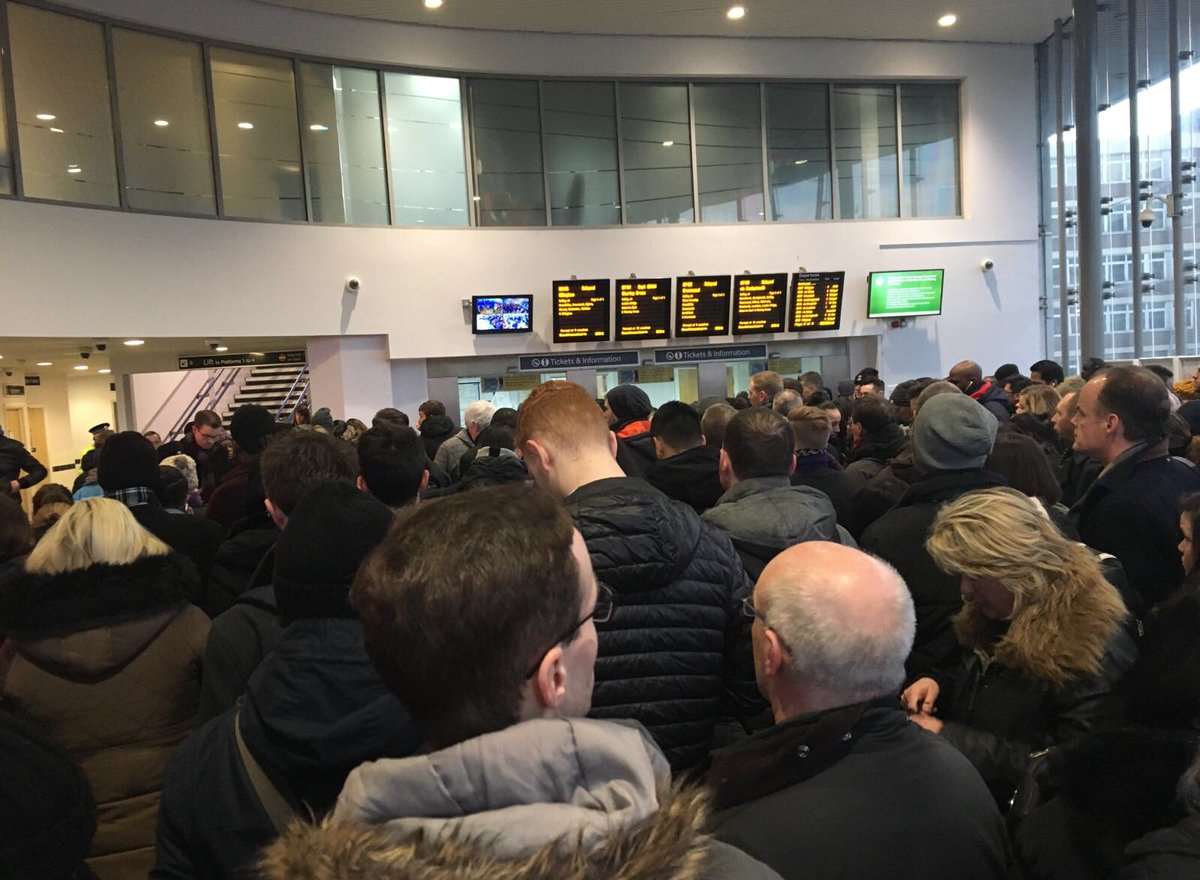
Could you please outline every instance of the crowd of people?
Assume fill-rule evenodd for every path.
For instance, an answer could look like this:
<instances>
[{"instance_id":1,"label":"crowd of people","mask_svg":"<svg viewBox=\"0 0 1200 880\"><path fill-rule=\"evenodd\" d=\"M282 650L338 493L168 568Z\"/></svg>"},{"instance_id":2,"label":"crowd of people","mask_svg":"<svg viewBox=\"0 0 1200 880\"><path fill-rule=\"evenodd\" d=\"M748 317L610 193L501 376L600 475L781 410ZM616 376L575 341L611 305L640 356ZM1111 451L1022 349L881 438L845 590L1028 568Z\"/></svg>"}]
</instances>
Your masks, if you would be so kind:
<instances>
[{"instance_id":1,"label":"crowd of people","mask_svg":"<svg viewBox=\"0 0 1200 880\"><path fill-rule=\"evenodd\" d=\"M227 432L218 413L199 411L178 439L97 425L76 486L58 486L18 442L0 438L0 877L110 880L208 878L627 878L1140 880L1200 877L1200 549L1200 378L1092 361L1075 377L1053 361L985 370L964 360L947 375L889 385L871 368L831 391L820 374L757 373L739 396L654 404L636 384L612 388L602 400L572 382L544 382L515 410L472 401L457 427L441 401L425 401L414 416L387 407L365 422L299 406L288 425L254 404L237 409ZM19 492L38 486L27 517Z\"/></svg>"}]
</instances>

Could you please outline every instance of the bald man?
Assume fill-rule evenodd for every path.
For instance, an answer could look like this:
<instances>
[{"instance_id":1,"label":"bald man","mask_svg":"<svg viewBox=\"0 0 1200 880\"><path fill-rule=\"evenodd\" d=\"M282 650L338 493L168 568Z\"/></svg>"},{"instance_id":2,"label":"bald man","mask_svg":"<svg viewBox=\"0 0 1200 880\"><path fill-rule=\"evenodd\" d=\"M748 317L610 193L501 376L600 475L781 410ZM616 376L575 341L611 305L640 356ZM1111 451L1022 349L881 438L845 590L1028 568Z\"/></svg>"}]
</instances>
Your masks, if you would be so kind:
<instances>
[{"instance_id":1,"label":"bald man","mask_svg":"<svg viewBox=\"0 0 1200 880\"><path fill-rule=\"evenodd\" d=\"M1013 414L1013 405L1006 392L994 382L984 380L980 364L967 360L954 364L946 380L960 389L963 393L970 396L991 411L1001 424L1008 422Z\"/></svg>"},{"instance_id":2,"label":"bald man","mask_svg":"<svg viewBox=\"0 0 1200 880\"><path fill-rule=\"evenodd\" d=\"M810 541L780 553L764 570L742 612L751 619L756 678L777 725L713 756L708 782L716 789L716 836L768 864L788 880L853 877L857 880L922 880L953 877L957 880L998 880L1006 876L1008 852L1004 824L982 779L963 755L909 722L897 699L916 625L910 591L895 570L879 560L839 544Z\"/></svg>"}]
</instances>

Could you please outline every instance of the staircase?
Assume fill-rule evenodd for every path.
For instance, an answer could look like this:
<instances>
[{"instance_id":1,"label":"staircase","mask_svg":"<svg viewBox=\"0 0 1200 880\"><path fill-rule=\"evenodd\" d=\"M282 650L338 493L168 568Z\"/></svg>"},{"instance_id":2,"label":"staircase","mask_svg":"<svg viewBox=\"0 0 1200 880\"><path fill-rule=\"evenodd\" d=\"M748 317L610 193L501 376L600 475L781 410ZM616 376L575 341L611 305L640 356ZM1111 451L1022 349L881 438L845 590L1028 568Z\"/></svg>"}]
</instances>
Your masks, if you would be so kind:
<instances>
[{"instance_id":1,"label":"staircase","mask_svg":"<svg viewBox=\"0 0 1200 880\"><path fill-rule=\"evenodd\" d=\"M289 422L296 407L308 404L309 374L307 365L302 364L276 366L268 365L254 367L227 408L224 417L224 424L228 427L234 413L239 407L251 404L263 406L275 416L277 421Z\"/></svg>"}]
</instances>

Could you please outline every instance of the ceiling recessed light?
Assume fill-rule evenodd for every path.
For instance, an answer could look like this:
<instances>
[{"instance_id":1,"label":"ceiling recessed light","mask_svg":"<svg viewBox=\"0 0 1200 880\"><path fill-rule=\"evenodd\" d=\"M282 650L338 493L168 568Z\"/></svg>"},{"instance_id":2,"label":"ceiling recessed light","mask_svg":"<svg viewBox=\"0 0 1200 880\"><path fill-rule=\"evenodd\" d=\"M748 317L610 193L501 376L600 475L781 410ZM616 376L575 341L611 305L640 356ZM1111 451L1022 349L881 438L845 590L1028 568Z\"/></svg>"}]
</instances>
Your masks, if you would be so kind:
<instances>
[{"instance_id":1,"label":"ceiling recessed light","mask_svg":"<svg viewBox=\"0 0 1200 880\"><path fill-rule=\"evenodd\" d=\"M245 130L250 130L254 128L253 123L247 121L237 122L237 128Z\"/></svg>"},{"instance_id":2,"label":"ceiling recessed light","mask_svg":"<svg viewBox=\"0 0 1200 880\"><path fill-rule=\"evenodd\" d=\"M54 127L50 127L49 131L53 133L64 133L64 130L60 128Z\"/></svg>"},{"instance_id":3,"label":"ceiling recessed light","mask_svg":"<svg viewBox=\"0 0 1200 880\"><path fill-rule=\"evenodd\" d=\"M728 19L735 20L739 20L745 17L746 13L746 8L742 5L734 5L729 8L726 14Z\"/></svg>"},{"instance_id":4,"label":"ceiling recessed light","mask_svg":"<svg viewBox=\"0 0 1200 880\"><path fill-rule=\"evenodd\" d=\"M170 124L168 120L162 119L157 119L152 122L157 127L166 127Z\"/></svg>"},{"instance_id":5,"label":"ceiling recessed light","mask_svg":"<svg viewBox=\"0 0 1200 880\"><path fill-rule=\"evenodd\" d=\"M112 370L109 368L104 368L97 371L100 374L111 374Z\"/></svg>"},{"instance_id":6,"label":"ceiling recessed light","mask_svg":"<svg viewBox=\"0 0 1200 880\"><path fill-rule=\"evenodd\" d=\"M443 6L443 0L424 0L424 6L429 9L437 9Z\"/></svg>"},{"instance_id":7,"label":"ceiling recessed light","mask_svg":"<svg viewBox=\"0 0 1200 880\"><path fill-rule=\"evenodd\" d=\"M329 131L328 126L319 123L317 124L313 124L309 126L310 130L316 132L320 132Z\"/></svg>"},{"instance_id":8,"label":"ceiling recessed light","mask_svg":"<svg viewBox=\"0 0 1200 880\"><path fill-rule=\"evenodd\" d=\"M89 369L88 365L80 364L73 367L74 371L86 371Z\"/></svg>"},{"instance_id":9,"label":"ceiling recessed light","mask_svg":"<svg viewBox=\"0 0 1200 880\"><path fill-rule=\"evenodd\" d=\"M129 339L124 341L125 346L133 347L140 346L144 344L144 340L140 339Z\"/></svg>"},{"instance_id":10,"label":"ceiling recessed light","mask_svg":"<svg viewBox=\"0 0 1200 880\"><path fill-rule=\"evenodd\" d=\"M808 160L806 159L799 159L794 161L794 165L799 166L807 164Z\"/></svg>"},{"instance_id":11,"label":"ceiling recessed light","mask_svg":"<svg viewBox=\"0 0 1200 880\"><path fill-rule=\"evenodd\" d=\"M82 173L82 169L78 166L71 166L67 168L67 174L78 174Z\"/></svg>"},{"instance_id":12,"label":"ceiling recessed light","mask_svg":"<svg viewBox=\"0 0 1200 880\"><path fill-rule=\"evenodd\" d=\"M676 143L672 140L666 140L662 142L662 147L671 147Z\"/></svg>"},{"instance_id":13,"label":"ceiling recessed light","mask_svg":"<svg viewBox=\"0 0 1200 880\"><path fill-rule=\"evenodd\" d=\"M37 362L35 366L44 367L53 366L53 362Z\"/></svg>"},{"instance_id":14,"label":"ceiling recessed light","mask_svg":"<svg viewBox=\"0 0 1200 880\"><path fill-rule=\"evenodd\" d=\"M47 113L40 113L36 115L37 119L41 121L53 121L57 118L56 115Z\"/></svg>"},{"instance_id":15,"label":"ceiling recessed light","mask_svg":"<svg viewBox=\"0 0 1200 880\"><path fill-rule=\"evenodd\" d=\"M937 22L940 27L950 27L955 25L957 21L957 16L952 13L947 13L939 18Z\"/></svg>"},{"instance_id":16,"label":"ceiling recessed light","mask_svg":"<svg viewBox=\"0 0 1200 880\"><path fill-rule=\"evenodd\" d=\"M215 351L219 353L227 352L230 348L226 345L218 345L214 347Z\"/></svg>"}]
</instances>

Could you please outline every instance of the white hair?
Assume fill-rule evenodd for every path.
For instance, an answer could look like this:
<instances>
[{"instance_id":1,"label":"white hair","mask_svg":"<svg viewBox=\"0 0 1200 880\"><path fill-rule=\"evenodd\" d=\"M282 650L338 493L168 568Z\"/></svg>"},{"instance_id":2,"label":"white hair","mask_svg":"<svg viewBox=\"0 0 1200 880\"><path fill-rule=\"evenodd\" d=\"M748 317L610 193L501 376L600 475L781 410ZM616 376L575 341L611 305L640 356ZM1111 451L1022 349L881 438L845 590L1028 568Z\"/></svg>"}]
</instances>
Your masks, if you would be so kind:
<instances>
[{"instance_id":1,"label":"white hair","mask_svg":"<svg viewBox=\"0 0 1200 880\"><path fill-rule=\"evenodd\" d=\"M855 602L846 600L868 586L860 582L847 584L813 569L767 592L759 609L787 648L788 676L838 698L842 706L897 693L906 679L905 664L913 646L916 624L912 597L902 577L888 564L875 558L879 579L869 587L879 593L876 618L868 622L856 618Z\"/></svg>"},{"instance_id":2,"label":"white hair","mask_svg":"<svg viewBox=\"0 0 1200 880\"><path fill-rule=\"evenodd\" d=\"M465 408L464 419L466 426L473 426L482 431L488 427L497 408L492 402L484 400L475 400Z\"/></svg>"},{"instance_id":3,"label":"white hair","mask_svg":"<svg viewBox=\"0 0 1200 880\"><path fill-rule=\"evenodd\" d=\"M199 487L198 473L195 461L188 455L182 453L162 459L158 464L175 467L185 478L189 493L197 491Z\"/></svg>"}]
</instances>

